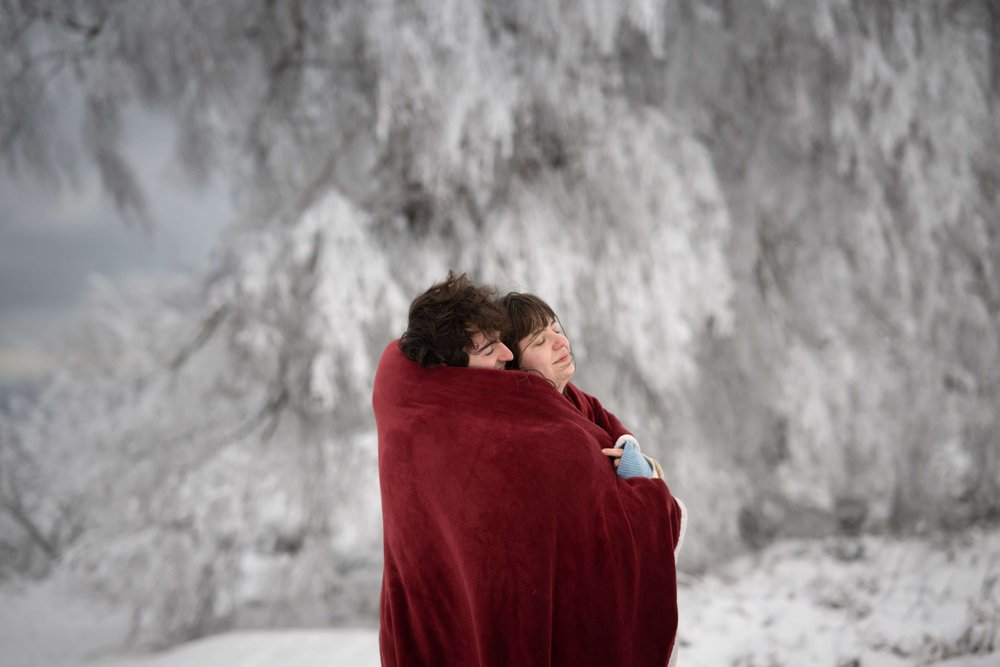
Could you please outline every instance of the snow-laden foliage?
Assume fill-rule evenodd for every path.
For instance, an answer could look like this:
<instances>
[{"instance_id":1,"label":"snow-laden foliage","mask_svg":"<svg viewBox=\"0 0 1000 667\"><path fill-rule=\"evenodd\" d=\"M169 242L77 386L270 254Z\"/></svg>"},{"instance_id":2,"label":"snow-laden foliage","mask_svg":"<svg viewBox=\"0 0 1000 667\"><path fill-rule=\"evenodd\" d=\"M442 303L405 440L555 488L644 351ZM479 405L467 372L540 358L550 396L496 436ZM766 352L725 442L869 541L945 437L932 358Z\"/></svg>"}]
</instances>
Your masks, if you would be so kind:
<instances>
[{"instance_id":1,"label":"snow-laden foliage","mask_svg":"<svg viewBox=\"0 0 1000 667\"><path fill-rule=\"evenodd\" d=\"M132 295L109 287L89 332L67 347L77 357L41 400L5 423L0 450L4 531L86 570L111 596L136 605L135 631L174 638L233 624L324 621L373 604L378 525L370 519L373 459L369 402L374 365L383 347L402 331L408 299L453 268L505 289L535 291L555 306L578 352L578 383L622 417L663 465L693 516L685 563L696 568L779 535L962 524L995 514L1000 506L1000 276L1000 117L1000 13L992 2L926 3L648 1L372 2L113 3L1 3L0 140L9 167L59 180L87 155L126 215L141 215L143 199L119 150L122 119L132 104L155 108L177 121L179 159L196 183L223 169L234 179L239 214L204 281ZM61 100L80 100L83 139L61 131L74 106Z\"/></svg>"},{"instance_id":2,"label":"snow-laden foliage","mask_svg":"<svg viewBox=\"0 0 1000 667\"><path fill-rule=\"evenodd\" d=\"M399 331L407 301L388 279L387 263L365 233L366 217L333 192L289 227L276 225L232 239L226 275L215 276L207 286L159 286L125 296L103 285L89 310L93 319L70 347L76 355L36 407L24 407L9 426L27 463L14 468L22 490L17 496L69 566L81 572L109 598L135 607L134 637L177 640L231 624L314 623L372 613L373 559L380 531L373 509L375 480L370 418L359 397L370 397L374 368L386 332Z\"/></svg>"},{"instance_id":3,"label":"snow-laden foliage","mask_svg":"<svg viewBox=\"0 0 1000 667\"><path fill-rule=\"evenodd\" d=\"M781 13L774 28L753 45L741 44L766 62L756 90L729 110L751 115L763 107L776 114L758 116L757 136L713 147L717 163L751 153L737 168L746 172L722 178L735 217L749 222L757 244L736 280L746 289L736 300L781 322L779 328L759 327L760 334L778 336L777 347L749 368L756 382L775 385L766 407L778 417L781 444L770 463L785 499L831 511L840 500L863 497L871 502L872 519L901 526L923 521L963 522L997 509L997 421L983 410L997 401L1000 388L997 272L1000 224L996 185L1000 169L998 146L996 33L976 27L997 23L996 10L985 5L949 9L929 4L902 10L879 5L866 11L848 3L829 2ZM979 474L962 474L972 460ZM755 337L732 341L738 349Z\"/></svg>"}]
</instances>

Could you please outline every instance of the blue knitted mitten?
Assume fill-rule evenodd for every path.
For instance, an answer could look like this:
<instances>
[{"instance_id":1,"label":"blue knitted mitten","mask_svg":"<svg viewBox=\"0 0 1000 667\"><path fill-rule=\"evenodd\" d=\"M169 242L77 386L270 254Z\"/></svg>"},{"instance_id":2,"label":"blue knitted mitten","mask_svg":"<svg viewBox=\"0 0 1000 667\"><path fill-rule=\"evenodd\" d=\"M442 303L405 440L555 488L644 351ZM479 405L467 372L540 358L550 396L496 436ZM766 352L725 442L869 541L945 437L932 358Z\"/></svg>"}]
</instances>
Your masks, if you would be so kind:
<instances>
[{"instance_id":1,"label":"blue knitted mitten","mask_svg":"<svg viewBox=\"0 0 1000 667\"><path fill-rule=\"evenodd\" d=\"M617 476L624 478L642 477L651 478L654 476L652 468L649 463L640 452L634 443L630 441L626 441L623 445L623 454L616 472Z\"/></svg>"}]
</instances>

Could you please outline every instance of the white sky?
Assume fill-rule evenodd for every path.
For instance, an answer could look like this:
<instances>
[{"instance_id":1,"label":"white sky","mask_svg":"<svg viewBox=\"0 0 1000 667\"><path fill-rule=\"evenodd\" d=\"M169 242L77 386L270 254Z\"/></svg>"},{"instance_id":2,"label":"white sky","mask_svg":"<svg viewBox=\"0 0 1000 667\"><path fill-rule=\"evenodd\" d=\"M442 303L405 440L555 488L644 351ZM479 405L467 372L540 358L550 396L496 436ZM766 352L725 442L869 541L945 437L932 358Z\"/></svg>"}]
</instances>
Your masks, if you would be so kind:
<instances>
[{"instance_id":1,"label":"white sky","mask_svg":"<svg viewBox=\"0 0 1000 667\"><path fill-rule=\"evenodd\" d=\"M123 222L85 159L79 159L79 184L56 192L24 177L15 179L0 168L0 384L16 383L43 375L52 363L44 350L72 325L93 275L113 281L201 271L221 230L231 219L228 187L220 181L198 190L185 181L173 160L173 135L167 120L148 113L131 112L125 131L124 151L145 190L154 228L151 233Z\"/></svg>"}]
</instances>

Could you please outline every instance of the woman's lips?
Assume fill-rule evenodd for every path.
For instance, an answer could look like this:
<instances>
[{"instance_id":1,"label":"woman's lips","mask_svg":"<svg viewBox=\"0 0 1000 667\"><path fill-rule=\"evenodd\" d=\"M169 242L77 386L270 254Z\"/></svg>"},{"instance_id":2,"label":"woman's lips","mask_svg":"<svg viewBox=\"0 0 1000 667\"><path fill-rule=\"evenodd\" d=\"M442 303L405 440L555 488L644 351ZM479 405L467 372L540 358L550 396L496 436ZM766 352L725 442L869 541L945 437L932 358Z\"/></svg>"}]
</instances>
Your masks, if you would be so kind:
<instances>
[{"instance_id":1,"label":"woman's lips","mask_svg":"<svg viewBox=\"0 0 1000 667\"><path fill-rule=\"evenodd\" d=\"M566 353L556 360L555 364L558 365L562 365L570 359L570 357L569 353Z\"/></svg>"}]
</instances>

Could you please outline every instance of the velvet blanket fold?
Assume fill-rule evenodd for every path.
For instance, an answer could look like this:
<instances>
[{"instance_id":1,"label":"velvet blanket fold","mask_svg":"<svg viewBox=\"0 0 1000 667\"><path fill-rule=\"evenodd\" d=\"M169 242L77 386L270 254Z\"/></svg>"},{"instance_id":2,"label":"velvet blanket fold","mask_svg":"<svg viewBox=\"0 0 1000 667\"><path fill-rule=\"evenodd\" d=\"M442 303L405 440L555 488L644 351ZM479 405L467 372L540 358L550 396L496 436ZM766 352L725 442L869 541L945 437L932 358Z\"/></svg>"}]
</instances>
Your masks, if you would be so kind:
<instances>
[{"instance_id":1,"label":"velvet blanket fold","mask_svg":"<svg viewBox=\"0 0 1000 667\"><path fill-rule=\"evenodd\" d=\"M680 529L680 509L663 480L618 478L601 448L614 446L608 433L589 421L544 379L519 372L446 367L426 369L406 358L393 341L384 351L374 382L373 404L377 427L384 535L384 568L380 612L380 644L383 666L440 665L499 667L666 666L673 645L677 621L674 551Z\"/></svg>"}]
</instances>

